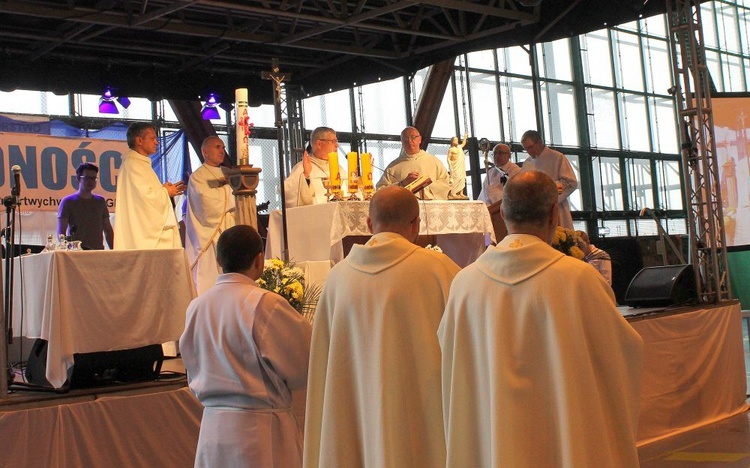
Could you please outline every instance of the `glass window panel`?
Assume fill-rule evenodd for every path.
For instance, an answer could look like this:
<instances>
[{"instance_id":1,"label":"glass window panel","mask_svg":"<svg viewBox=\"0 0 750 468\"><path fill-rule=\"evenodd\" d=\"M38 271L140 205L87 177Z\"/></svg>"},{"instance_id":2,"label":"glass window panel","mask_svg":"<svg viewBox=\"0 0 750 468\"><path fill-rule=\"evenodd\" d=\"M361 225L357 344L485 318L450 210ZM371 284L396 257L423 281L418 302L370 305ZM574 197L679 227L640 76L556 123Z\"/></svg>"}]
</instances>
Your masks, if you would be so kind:
<instances>
[{"instance_id":1,"label":"glass window panel","mask_svg":"<svg viewBox=\"0 0 750 468\"><path fill-rule=\"evenodd\" d=\"M613 91L593 88L587 88L587 105L589 132L590 141L593 147L619 149L620 145L617 127L617 123L615 101L615 96Z\"/></svg>"},{"instance_id":2,"label":"glass window panel","mask_svg":"<svg viewBox=\"0 0 750 468\"><path fill-rule=\"evenodd\" d=\"M602 228L604 228L599 231L609 232L605 235L608 237L625 237L629 236L628 224L626 220L603 220L602 223Z\"/></svg>"},{"instance_id":3,"label":"glass window panel","mask_svg":"<svg viewBox=\"0 0 750 468\"><path fill-rule=\"evenodd\" d=\"M568 198L569 203L570 205L571 211L579 211L583 210L582 200L580 187L581 183L579 156L577 155L565 155L571 164L577 179L579 182L579 186Z\"/></svg>"},{"instance_id":4,"label":"glass window panel","mask_svg":"<svg viewBox=\"0 0 750 468\"><path fill-rule=\"evenodd\" d=\"M553 144L569 146L577 146L579 143L574 93L573 85L552 83L543 83L541 87L543 115L547 121L545 127L549 142Z\"/></svg>"},{"instance_id":5,"label":"glass window panel","mask_svg":"<svg viewBox=\"0 0 750 468\"><path fill-rule=\"evenodd\" d=\"M162 118L167 122L178 122L178 119L174 111L168 101L164 100L166 101L162 101ZM192 144L187 146L191 148L190 150L192 151Z\"/></svg>"},{"instance_id":6,"label":"glass window panel","mask_svg":"<svg viewBox=\"0 0 750 468\"><path fill-rule=\"evenodd\" d=\"M248 112L251 122L257 127L264 127L275 128L275 109L273 104L264 104L256 107L249 107Z\"/></svg>"},{"instance_id":7,"label":"glass window panel","mask_svg":"<svg viewBox=\"0 0 750 468\"><path fill-rule=\"evenodd\" d=\"M740 48L738 26L738 21L735 12L735 6L731 4L717 2L715 4L720 34L719 40L721 45L722 50L733 52L740 52Z\"/></svg>"},{"instance_id":8,"label":"glass window panel","mask_svg":"<svg viewBox=\"0 0 750 468\"><path fill-rule=\"evenodd\" d=\"M709 48L714 48L718 47L717 35L713 12L713 6L712 2L705 2L701 4L701 24L704 42L704 47Z\"/></svg>"},{"instance_id":9,"label":"glass window panel","mask_svg":"<svg viewBox=\"0 0 750 468\"><path fill-rule=\"evenodd\" d=\"M400 133L406 125L406 119L403 83L402 79L399 78L362 86L363 113L364 119L364 133L395 134Z\"/></svg>"},{"instance_id":10,"label":"glass window panel","mask_svg":"<svg viewBox=\"0 0 750 468\"><path fill-rule=\"evenodd\" d=\"M687 235L687 221L683 218L678 219L670 219L662 220L662 224L665 224L665 228L668 233L672 235Z\"/></svg>"},{"instance_id":11,"label":"glass window panel","mask_svg":"<svg viewBox=\"0 0 750 468\"><path fill-rule=\"evenodd\" d=\"M571 81L572 79L570 44L568 39L564 39L541 44L537 46L538 57L542 60L539 67L541 77L559 80Z\"/></svg>"},{"instance_id":12,"label":"glass window panel","mask_svg":"<svg viewBox=\"0 0 750 468\"><path fill-rule=\"evenodd\" d=\"M443 99L433 130L432 135L433 138L450 138L455 136L456 126L454 108L453 93L452 89L449 85L445 93Z\"/></svg>"},{"instance_id":13,"label":"glass window panel","mask_svg":"<svg viewBox=\"0 0 750 468\"><path fill-rule=\"evenodd\" d=\"M468 64L470 68L487 70L490 71L496 71L493 49L492 49L469 53L467 56Z\"/></svg>"},{"instance_id":14,"label":"glass window panel","mask_svg":"<svg viewBox=\"0 0 750 468\"><path fill-rule=\"evenodd\" d=\"M632 21L630 22L621 24L616 26L619 29L627 30L629 31L638 32L638 25L637 21Z\"/></svg>"},{"instance_id":15,"label":"glass window panel","mask_svg":"<svg viewBox=\"0 0 750 468\"><path fill-rule=\"evenodd\" d=\"M19 114L33 114L42 115L65 116L70 115L70 109L68 95L57 95L51 92L47 92L30 90L15 90L10 92L0 92L0 112L14 113Z\"/></svg>"},{"instance_id":16,"label":"glass window panel","mask_svg":"<svg viewBox=\"0 0 750 468\"><path fill-rule=\"evenodd\" d=\"M744 55L750 55L750 11L745 9L740 9L739 14L739 29L740 35L741 53Z\"/></svg>"},{"instance_id":17,"label":"glass window panel","mask_svg":"<svg viewBox=\"0 0 750 468\"><path fill-rule=\"evenodd\" d=\"M470 77L471 97L474 114L473 122L475 134L478 138L484 137L497 142L501 139L500 126L500 115L498 107L498 97L495 78L494 75L482 73L475 73L471 72Z\"/></svg>"},{"instance_id":18,"label":"glass window panel","mask_svg":"<svg viewBox=\"0 0 750 468\"><path fill-rule=\"evenodd\" d=\"M663 40L659 40L645 37L644 42L646 57L646 66L647 88L648 92L659 94L665 94L672 85L673 81L670 59L667 42Z\"/></svg>"},{"instance_id":19,"label":"glass window panel","mask_svg":"<svg viewBox=\"0 0 750 468\"><path fill-rule=\"evenodd\" d=\"M743 71L741 68L741 60L739 57L732 55L722 54L722 65L724 80L726 85L726 89L730 92L739 92L744 91L744 80Z\"/></svg>"},{"instance_id":20,"label":"glass window panel","mask_svg":"<svg viewBox=\"0 0 750 468\"><path fill-rule=\"evenodd\" d=\"M650 151L650 147L648 127L648 121L646 112L645 97L640 95L624 94L620 94L620 101L621 123L623 131L623 148L633 151Z\"/></svg>"},{"instance_id":21,"label":"glass window panel","mask_svg":"<svg viewBox=\"0 0 750 468\"><path fill-rule=\"evenodd\" d=\"M624 206L623 202L621 174L619 159L596 156L592 158L592 165L594 177L594 186L597 211L622 211Z\"/></svg>"},{"instance_id":22,"label":"glass window panel","mask_svg":"<svg viewBox=\"0 0 750 468\"><path fill-rule=\"evenodd\" d=\"M642 19L641 21L642 29L644 32L650 35L662 37L666 37L667 33L665 15L659 15L651 17Z\"/></svg>"},{"instance_id":23,"label":"glass window panel","mask_svg":"<svg viewBox=\"0 0 750 468\"><path fill-rule=\"evenodd\" d=\"M334 129L338 132L352 132L351 109L349 95L349 89L344 89L339 91L323 95L305 99L304 106L304 121L306 127L312 129L321 126L326 126Z\"/></svg>"},{"instance_id":24,"label":"glass window panel","mask_svg":"<svg viewBox=\"0 0 750 468\"><path fill-rule=\"evenodd\" d=\"M581 36L584 81L587 83L605 86L612 86L613 84L611 55L609 38L607 30L600 30Z\"/></svg>"},{"instance_id":25,"label":"glass window panel","mask_svg":"<svg viewBox=\"0 0 750 468\"><path fill-rule=\"evenodd\" d=\"M516 74L531 76L531 69L529 55L522 47L510 47L502 50L505 52L506 66L505 71Z\"/></svg>"},{"instance_id":26,"label":"glass window panel","mask_svg":"<svg viewBox=\"0 0 750 468\"><path fill-rule=\"evenodd\" d=\"M616 56L615 60L616 64L616 77L619 87L630 90L639 91L644 90L640 44L636 35L617 31L613 34L615 45Z\"/></svg>"},{"instance_id":27,"label":"glass window panel","mask_svg":"<svg viewBox=\"0 0 750 468\"><path fill-rule=\"evenodd\" d=\"M678 142L678 137L675 123L677 120L675 113L674 102L672 99L658 98L651 98L649 102L651 109L653 143L654 151L661 153L670 153L674 154L679 151Z\"/></svg>"},{"instance_id":28,"label":"glass window panel","mask_svg":"<svg viewBox=\"0 0 750 468\"><path fill-rule=\"evenodd\" d=\"M637 236L658 236L659 234L656 222L652 219L648 218L637 218L639 219L630 220L632 232Z\"/></svg>"},{"instance_id":29,"label":"glass window panel","mask_svg":"<svg viewBox=\"0 0 750 468\"><path fill-rule=\"evenodd\" d=\"M402 148L400 141L368 140L368 151L372 154L373 176L376 182L382 178L383 170L387 165L398 157Z\"/></svg>"},{"instance_id":30,"label":"glass window panel","mask_svg":"<svg viewBox=\"0 0 750 468\"><path fill-rule=\"evenodd\" d=\"M722 73L722 69L720 65L720 61L718 52L709 50L706 50L706 61L712 81L717 91L722 92L725 90L725 84L723 81Z\"/></svg>"},{"instance_id":31,"label":"glass window panel","mask_svg":"<svg viewBox=\"0 0 750 468\"><path fill-rule=\"evenodd\" d=\"M153 115L151 103L147 98L130 98L131 103L128 109L124 109L118 105L119 114L100 114L99 109L100 95L78 94L80 106L79 113L84 116L91 117L122 119L147 120L153 120ZM222 119L215 122L225 122L225 112L219 108L219 113Z\"/></svg>"},{"instance_id":32,"label":"glass window panel","mask_svg":"<svg viewBox=\"0 0 750 468\"><path fill-rule=\"evenodd\" d=\"M510 115L512 115L512 127L510 137L511 141L520 142L521 135L527 130L537 128L536 119L536 115L534 111L534 100L531 81L526 79L508 78L507 83L509 90L509 99Z\"/></svg>"},{"instance_id":33,"label":"glass window panel","mask_svg":"<svg viewBox=\"0 0 750 468\"><path fill-rule=\"evenodd\" d=\"M428 68L423 68L414 74L411 80L410 86L410 90L411 94L409 104L411 106L411 110L412 116L416 113L416 106L423 88L428 72Z\"/></svg>"},{"instance_id":34,"label":"glass window panel","mask_svg":"<svg viewBox=\"0 0 750 468\"><path fill-rule=\"evenodd\" d=\"M681 183L680 168L679 162L666 160L656 160L657 172L657 180L660 203L659 209L666 210L684 210L684 197Z\"/></svg>"},{"instance_id":35,"label":"glass window panel","mask_svg":"<svg viewBox=\"0 0 750 468\"><path fill-rule=\"evenodd\" d=\"M639 210L645 207L654 207L654 193L651 172L650 160L644 159L634 159L628 158L625 162L628 169L629 193L630 210Z\"/></svg>"}]
</instances>

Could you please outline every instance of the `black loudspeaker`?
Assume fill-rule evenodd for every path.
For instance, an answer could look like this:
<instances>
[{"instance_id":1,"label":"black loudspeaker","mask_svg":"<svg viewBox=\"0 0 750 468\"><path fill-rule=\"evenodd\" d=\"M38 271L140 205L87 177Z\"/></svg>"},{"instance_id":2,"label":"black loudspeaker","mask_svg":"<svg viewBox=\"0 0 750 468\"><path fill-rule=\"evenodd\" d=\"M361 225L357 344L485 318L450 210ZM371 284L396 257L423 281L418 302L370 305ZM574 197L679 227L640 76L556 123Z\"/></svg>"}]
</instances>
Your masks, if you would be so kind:
<instances>
[{"instance_id":1,"label":"black loudspeaker","mask_svg":"<svg viewBox=\"0 0 750 468\"><path fill-rule=\"evenodd\" d=\"M631 307L661 307L688 303L697 299L694 271L692 265L672 265L668 266L646 267L639 271L631 281L625 295L625 304Z\"/></svg>"},{"instance_id":2,"label":"black loudspeaker","mask_svg":"<svg viewBox=\"0 0 750 468\"><path fill-rule=\"evenodd\" d=\"M66 385L70 388L83 388L135 382L155 380L159 375L164 357L161 345L151 345L138 348L114 351L74 354L74 363ZM34 343L28 359L25 374L28 381L34 384L51 387L45 376L46 369L48 341L37 339Z\"/></svg>"}]
</instances>

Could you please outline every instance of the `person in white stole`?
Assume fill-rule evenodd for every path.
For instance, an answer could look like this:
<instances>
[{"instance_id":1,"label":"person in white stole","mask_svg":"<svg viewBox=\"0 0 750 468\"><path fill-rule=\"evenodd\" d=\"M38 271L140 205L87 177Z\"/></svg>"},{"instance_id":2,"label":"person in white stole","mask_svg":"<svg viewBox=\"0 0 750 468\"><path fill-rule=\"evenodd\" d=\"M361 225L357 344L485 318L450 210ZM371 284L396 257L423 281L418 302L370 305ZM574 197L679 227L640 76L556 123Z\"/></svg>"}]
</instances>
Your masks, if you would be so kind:
<instances>
[{"instance_id":1,"label":"person in white stole","mask_svg":"<svg viewBox=\"0 0 750 468\"><path fill-rule=\"evenodd\" d=\"M328 179L330 171L329 162L329 153L338 151L338 142L336 132L328 127L318 127L312 131L310 138L310 147L312 154L307 151L303 154L303 160L298 162L292 169L289 175L284 182L285 200L286 208L322 204L328 202L327 191L323 181Z\"/></svg>"},{"instance_id":2,"label":"person in white stole","mask_svg":"<svg viewBox=\"0 0 750 468\"><path fill-rule=\"evenodd\" d=\"M179 343L188 378L189 387L204 407L195 462L195 467L267 467L294 468L302 465L302 436L291 406L291 391L304 388L306 383L311 333L311 325L279 295L262 289L255 282L263 272L264 261L261 238L252 226L238 225L224 231L217 242L217 258L224 271L218 278L215 286L192 301L187 310L186 326Z\"/></svg>"},{"instance_id":3,"label":"person in white stole","mask_svg":"<svg viewBox=\"0 0 750 468\"><path fill-rule=\"evenodd\" d=\"M186 252L196 290L199 295L213 286L220 271L216 258L216 242L222 232L235 225L235 199L220 167L225 158L225 145L218 136L210 136L203 141L201 150L205 163L191 175L187 191L187 215L185 219L186 235Z\"/></svg>"},{"instance_id":4,"label":"person in white stole","mask_svg":"<svg viewBox=\"0 0 750 468\"><path fill-rule=\"evenodd\" d=\"M166 249L183 247L171 198L184 192L184 183L173 184L169 182L162 184L153 169L149 155L156 154L158 143L154 126L148 123L138 122L131 124L127 132L127 139L130 150L124 156L117 179L114 236L114 250L133 249Z\"/></svg>"},{"instance_id":5,"label":"person in white stole","mask_svg":"<svg viewBox=\"0 0 750 468\"><path fill-rule=\"evenodd\" d=\"M583 261L564 255L550 246L558 220L557 187L552 179L540 171L518 173L505 187L502 210L509 235L455 277L438 334L442 355L442 387L447 456L446 467L639 467L636 439L644 342L616 308L613 292L599 273Z\"/></svg>"},{"instance_id":6,"label":"person in white stole","mask_svg":"<svg viewBox=\"0 0 750 468\"><path fill-rule=\"evenodd\" d=\"M436 334L451 281L460 268L444 254L422 248L413 243L419 232L419 209L416 197L404 188L393 186L378 190L370 202L368 224L374 236L364 245L354 245L349 255L332 269L326 281L315 315L308 384L305 425L304 467L443 467L445 453L440 396L440 353Z\"/></svg>"}]
</instances>

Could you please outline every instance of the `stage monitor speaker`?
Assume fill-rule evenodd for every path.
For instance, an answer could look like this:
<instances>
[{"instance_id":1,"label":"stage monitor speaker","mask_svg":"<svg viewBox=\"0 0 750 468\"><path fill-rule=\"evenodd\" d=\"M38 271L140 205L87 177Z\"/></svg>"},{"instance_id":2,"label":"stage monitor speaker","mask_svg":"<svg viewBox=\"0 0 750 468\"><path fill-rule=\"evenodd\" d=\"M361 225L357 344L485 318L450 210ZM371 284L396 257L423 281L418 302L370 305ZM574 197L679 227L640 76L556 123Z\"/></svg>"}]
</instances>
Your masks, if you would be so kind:
<instances>
[{"instance_id":1,"label":"stage monitor speaker","mask_svg":"<svg viewBox=\"0 0 750 468\"><path fill-rule=\"evenodd\" d=\"M164 357L161 345L150 345L138 348L124 350L74 354L74 364L68 375L67 386L72 389L93 387L135 382L155 380L159 375ZM34 343L28 359L25 373L28 381L33 384L52 387L46 378L47 352L48 344L47 340L37 339Z\"/></svg>"},{"instance_id":2,"label":"stage monitor speaker","mask_svg":"<svg viewBox=\"0 0 750 468\"><path fill-rule=\"evenodd\" d=\"M625 304L631 307L661 307L684 304L696 300L697 297L694 272L692 265L671 265L669 266L647 267L639 271L633 278L625 294Z\"/></svg>"}]
</instances>

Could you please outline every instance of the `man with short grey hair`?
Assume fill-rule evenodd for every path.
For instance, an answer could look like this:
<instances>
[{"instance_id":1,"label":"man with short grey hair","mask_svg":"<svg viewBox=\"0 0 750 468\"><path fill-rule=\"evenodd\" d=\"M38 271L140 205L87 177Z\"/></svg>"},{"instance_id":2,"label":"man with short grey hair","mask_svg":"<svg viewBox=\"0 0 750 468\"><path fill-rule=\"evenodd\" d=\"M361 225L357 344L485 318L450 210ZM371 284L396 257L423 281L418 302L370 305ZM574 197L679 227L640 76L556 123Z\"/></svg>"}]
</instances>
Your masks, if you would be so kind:
<instances>
[{"instance_id":1,"label":"man with short grey hair","mask_svg":"<svg viewBox=\"0 0 750 468\"><path fill-rule=\"evenodd\" d=\"M503 188L509 180L522 170L520 167L510 160L511 151L509 146L501 143L496 145L493 150L494 167L488 170L478 199L489 205L502 200Z\"/></svg>"},{"instance_id":2,"label":"man with short grey hair","mask_svg":"<svg viewBox=\"0 0 750 468\"><path fill-rule=\"evenodd\" d=\"M553 179L539 171L518 173L505 187L502 212L509 233L498 245L489 247L474 263L458 273L453 282L438 333L442 354L442 392L446 442L446 467L489 466L568 467L638 467L636 435L639 406L643 340L618 311L612 289L596 271L582 261L564 255L550 246L558 221L558 191Z\"/></svg>"},{"instance_id":3,"label":"man with short grey hair","mask_svg":"<svg viewBox=\"0 0 750 468\"><path fill-rule=\"evenodd\" d=\"M578 182L571 164L563 154L546 146L539 132L535 130L528 130L522 135L521 142L529 157L523 162L522 171L536 170L544 172L555 181L558 193L559 215L558 224L569 229L574 229L568 197L578 188Z\"/></svg>"},{"instance_id":4,"label":"man with short grey hair","mask_svg":"<svg viewBox=\"0 0 750 468\"><path fill-rule=\"evenodd\" d=\"M324 183L330 177L329 158L329 153L335 153L338 158L338 141L336 132L330 127L319 127L312 131L310 138L310 146L313 153L304 152L302 161L298 162L292 169L289 175L284 182L285 203L287 208L327 203L327 190Z\"/></svg>"}]
</instances>

